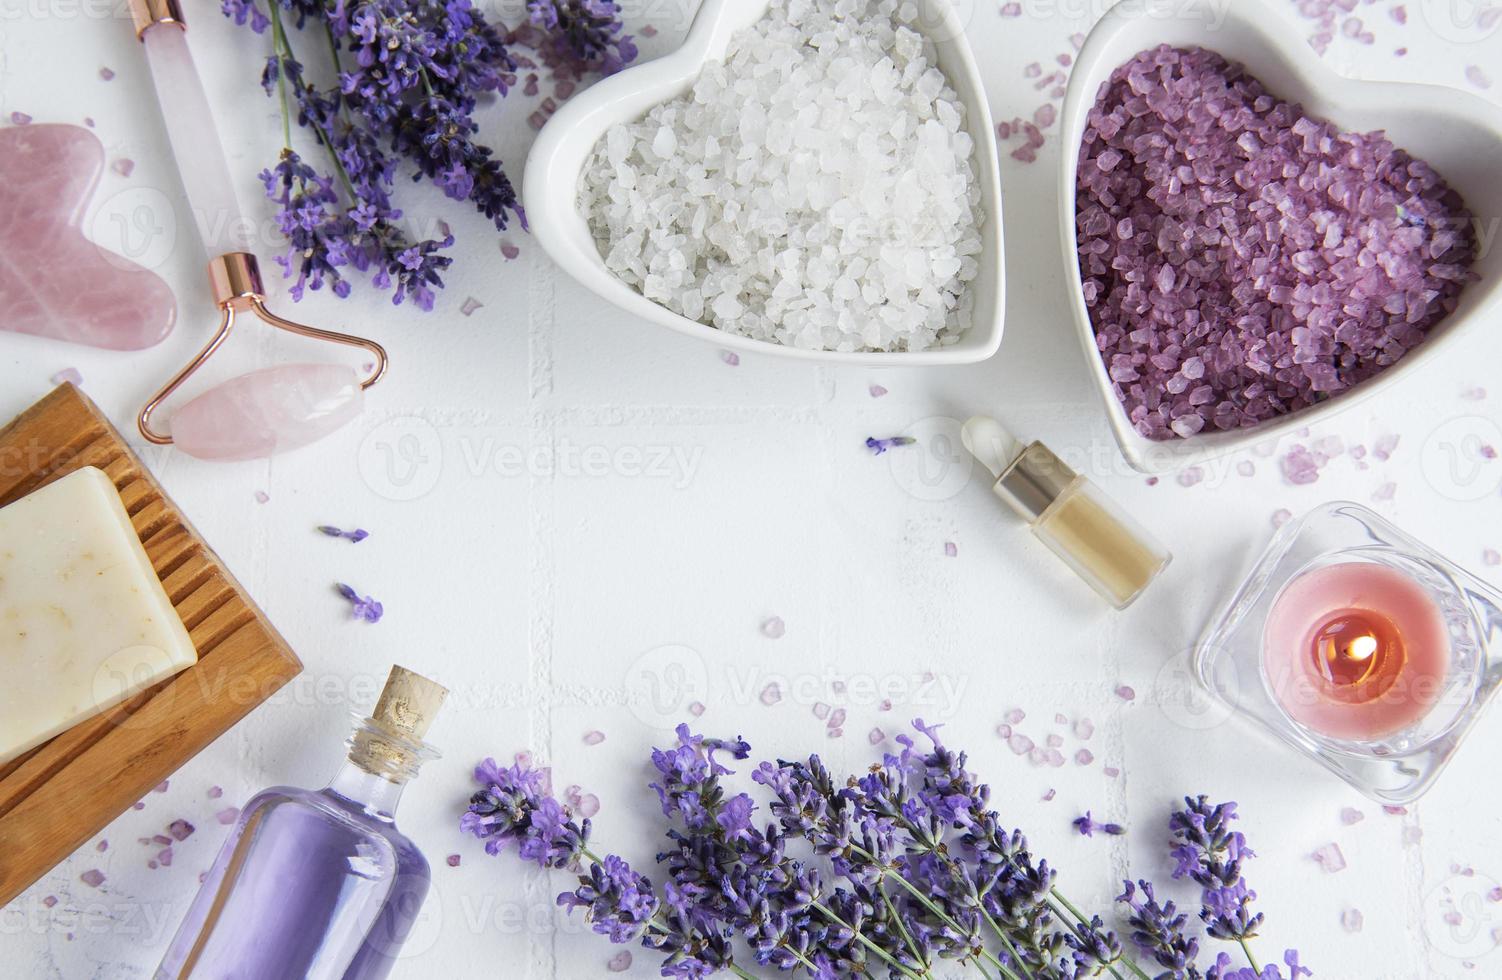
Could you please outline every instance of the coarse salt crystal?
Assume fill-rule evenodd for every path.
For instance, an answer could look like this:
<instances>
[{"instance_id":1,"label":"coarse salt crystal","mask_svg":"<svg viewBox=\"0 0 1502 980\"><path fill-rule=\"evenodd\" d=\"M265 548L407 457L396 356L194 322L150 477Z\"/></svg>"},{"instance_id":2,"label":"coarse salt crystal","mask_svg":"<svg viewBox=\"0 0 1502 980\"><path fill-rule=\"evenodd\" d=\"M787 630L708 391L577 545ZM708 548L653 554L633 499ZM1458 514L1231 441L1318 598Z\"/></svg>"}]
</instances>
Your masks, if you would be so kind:
<instances>
[{"instance_id":1,"label":"coarse salt crystal","mask_svg":"<svg viewBox=\"0 0 1502 980\"><path fill-rule=\"evenodd\" d=\"M1330 842L1317 849L1311 856L1315 862L1319 864L1326 873L1334 873L1344 870L1347 866L1346 860L1341 849L1337 843Z\"/></svg>"},{"instance_id":2,"label":"coarse salt crystal","mask_svg":"<svg viewBox=\"0 0 1502 980\"><path fill-rule=\"evenodd\" d=\"M780 639L785 635L786 629L784 621L779 616L771 616L762 623L761 632L767 637L773 639Z\"/></svg>"},{"instance_id":3,"label":"coarse salt crystal","mask_svg":"<svg viewBox=\"0 0 1502 980\"><path fill-rule=\"evenodd\" d=\"M1341 915L1341 924L1344 930L1349 933L1356 933L1361 932L1364 924L1364 917L1360 910L1355 908L1350 908L1343 911Z\"/></svg>"},{"instance_id":4,"label":"coarse salt crystal","mask_svg":"<svg viewBox=\"0 0 1502 980\"><path fill-rule=\"evenodd\" d=\"M782 698L782 693L780 685L774 682L766 685L759 695L759 699L763 705L770 706L780 702Z\"/></svg>"}]
</instances>

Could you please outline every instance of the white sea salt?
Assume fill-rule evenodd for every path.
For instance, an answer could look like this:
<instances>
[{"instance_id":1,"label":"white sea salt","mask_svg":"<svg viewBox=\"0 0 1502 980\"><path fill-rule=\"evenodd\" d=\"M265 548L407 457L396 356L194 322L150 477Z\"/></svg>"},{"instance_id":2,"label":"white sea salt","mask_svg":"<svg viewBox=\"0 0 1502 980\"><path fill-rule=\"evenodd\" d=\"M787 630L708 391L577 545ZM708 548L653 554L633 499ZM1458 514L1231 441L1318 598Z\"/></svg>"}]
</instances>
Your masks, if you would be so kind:
<instances>
[{"instance_id":1,"label":"white sea salt","mask_svg":"<svg viewBox=\"0 0 1502 980\"><path fill-rule=\"evenodd\" d=\"M640 121L614 126L603 138L581 177L580 203L608 269L655 303L730 333L807 349L851 351L915 351L955 343L973 321L973 296L966 286L979 275L981 209L973 140L965 126L965 106L936 65L935 48L919 31L917 6L897 0L774 0L767 18L733 38L724 62L706 66L689 94L655 107Z\"/></svg>"}]
</instances>

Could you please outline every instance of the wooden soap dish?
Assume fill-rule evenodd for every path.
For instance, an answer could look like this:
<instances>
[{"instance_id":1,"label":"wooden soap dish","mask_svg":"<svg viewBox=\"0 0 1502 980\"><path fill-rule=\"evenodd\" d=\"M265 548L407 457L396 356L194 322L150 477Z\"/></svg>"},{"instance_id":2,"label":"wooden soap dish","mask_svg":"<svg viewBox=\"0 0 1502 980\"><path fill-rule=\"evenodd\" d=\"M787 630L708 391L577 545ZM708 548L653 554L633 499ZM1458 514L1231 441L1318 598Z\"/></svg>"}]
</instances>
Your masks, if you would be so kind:
<instances>
[{"instance_id":1,"label":"wooden soap dish","mask_svg":"<svg viewBox=\"0 0 1502 980\"><path fill-rule=\"evenodd\" d=\"M298 674L301 663L99 410L73 386L65 383L0 431L0 505L7 504L76 469L95 465L113 480L151 561L198 651L198 664L66 732L0 768L0 907L4 906Z\"/></svg>"}]
</instances>

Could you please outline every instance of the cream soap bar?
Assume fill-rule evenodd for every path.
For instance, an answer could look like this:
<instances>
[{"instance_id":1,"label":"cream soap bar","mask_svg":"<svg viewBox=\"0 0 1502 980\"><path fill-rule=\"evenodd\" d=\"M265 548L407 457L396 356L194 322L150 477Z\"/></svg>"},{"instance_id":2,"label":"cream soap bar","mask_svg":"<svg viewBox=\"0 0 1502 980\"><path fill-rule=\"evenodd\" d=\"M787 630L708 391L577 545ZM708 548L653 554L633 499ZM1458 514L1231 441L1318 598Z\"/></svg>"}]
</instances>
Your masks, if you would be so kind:
<instances>
[{"instance_id":1,"label":"cream soap bar","mask_svg":"<svg viewBox=\"0 0 1502 980\"><path fill-rule=\"evenodd\" d=\"M0 765L196 662L197 656L191 640L148 559L113 483L99 468L82 468L0 510Z\"/></svg>"}]
</instances>

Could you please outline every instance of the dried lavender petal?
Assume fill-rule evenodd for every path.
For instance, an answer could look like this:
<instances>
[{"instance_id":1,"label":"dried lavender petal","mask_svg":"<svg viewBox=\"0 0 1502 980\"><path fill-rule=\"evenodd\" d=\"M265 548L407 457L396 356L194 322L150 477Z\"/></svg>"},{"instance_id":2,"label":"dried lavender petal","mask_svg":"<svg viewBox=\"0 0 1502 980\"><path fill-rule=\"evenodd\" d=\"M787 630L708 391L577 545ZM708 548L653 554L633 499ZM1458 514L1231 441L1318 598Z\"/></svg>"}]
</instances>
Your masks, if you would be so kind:
<instances>
[{"instance_id":1,"label":"dried lavender petal","mask_svg":"<svg viewBox=\"0 0 1502 980\"><path fill-rule=\"evenodd\" d=\"M1168 439L1249 427L1317 404L1376 375L1424 341L1429 330L1454 309L1476 256L1476 237L1465 204L1432 167L1394 146L1382 133L1345 133L1268 94L1259 82L1212 51L1162 46L1145 52L1116 69L1088 118L1078 168L1077 241L1084 291L1103 362L1136 430L1150 439ZM1287 476L1295 483L1313 482L1318 466L1299 456ZM1366 44L1370 34L1355 17L1344 29Z\"/></svg>"}]
</instances>

